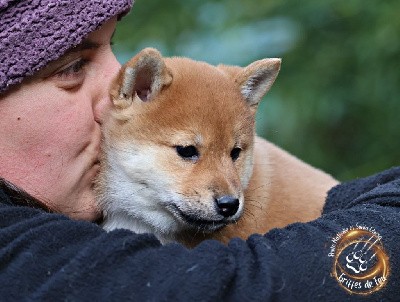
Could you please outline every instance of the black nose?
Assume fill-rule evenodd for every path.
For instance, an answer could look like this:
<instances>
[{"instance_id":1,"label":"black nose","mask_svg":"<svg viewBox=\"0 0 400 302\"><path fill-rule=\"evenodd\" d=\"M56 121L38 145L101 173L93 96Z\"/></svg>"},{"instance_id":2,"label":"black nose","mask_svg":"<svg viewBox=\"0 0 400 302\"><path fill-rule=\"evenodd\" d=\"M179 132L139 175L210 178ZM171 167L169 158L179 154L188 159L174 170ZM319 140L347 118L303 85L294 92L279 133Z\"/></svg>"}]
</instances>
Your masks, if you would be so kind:
<instances>
[{"instance_id":1,"label":"black nose","mask_svg":"<svg viewBox=\"0 0 400 302\"><path fill-rule=\"evenodd\" d=\"M234 215L237 211L239 207L239 199L232 196L226 195L225 196L219 197L216 201L219 211L219 213L225 217L229 217Z\"/></svg>"}]
</instances>

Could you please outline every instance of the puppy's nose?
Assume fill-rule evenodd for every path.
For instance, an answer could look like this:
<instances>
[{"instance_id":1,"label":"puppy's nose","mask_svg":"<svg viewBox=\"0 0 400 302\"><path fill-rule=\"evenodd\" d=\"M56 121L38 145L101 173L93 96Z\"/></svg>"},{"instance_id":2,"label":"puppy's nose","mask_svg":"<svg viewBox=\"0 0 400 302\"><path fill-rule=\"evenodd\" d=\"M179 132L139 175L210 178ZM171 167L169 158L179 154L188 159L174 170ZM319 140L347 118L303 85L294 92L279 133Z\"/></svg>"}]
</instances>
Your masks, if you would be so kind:
<instances>
[{"instance_id":1,"label":"puppy's nose","mask_svg":"<svg viewBox=\"0 0 400 302\"><path fill-rule=\"evenodd\" d=\"M239 205L239 199L235 197L227 195L215 199L219 210L219 213L225 217L229 217L234 215L238 211Z\"/></svg>"}]
</instances>

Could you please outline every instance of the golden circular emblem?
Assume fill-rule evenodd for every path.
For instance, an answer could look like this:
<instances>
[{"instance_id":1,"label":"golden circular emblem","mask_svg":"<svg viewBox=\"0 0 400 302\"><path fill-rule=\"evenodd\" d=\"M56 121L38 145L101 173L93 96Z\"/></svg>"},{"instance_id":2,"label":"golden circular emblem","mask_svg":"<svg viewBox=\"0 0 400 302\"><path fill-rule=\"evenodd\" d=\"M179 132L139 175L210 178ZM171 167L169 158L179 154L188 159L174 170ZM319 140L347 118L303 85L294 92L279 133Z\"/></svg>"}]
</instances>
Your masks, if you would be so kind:
<instances>
[{"instance_id":1,"label":"golden circular emblem","mask_svg":"<svg viewBox=\"0 0 400 302\"><path fill-rule=\"evenodd\" d=\"M343 234L343 235L337 243L334 258L334 262L332 274L336 279L342 288L350 293L363 295L367 295L379 290L385 286L387 282L389 274L389 259L383 248L380 236L376 233L361 229L353 229Z\"/></svg>"}]
</instances>

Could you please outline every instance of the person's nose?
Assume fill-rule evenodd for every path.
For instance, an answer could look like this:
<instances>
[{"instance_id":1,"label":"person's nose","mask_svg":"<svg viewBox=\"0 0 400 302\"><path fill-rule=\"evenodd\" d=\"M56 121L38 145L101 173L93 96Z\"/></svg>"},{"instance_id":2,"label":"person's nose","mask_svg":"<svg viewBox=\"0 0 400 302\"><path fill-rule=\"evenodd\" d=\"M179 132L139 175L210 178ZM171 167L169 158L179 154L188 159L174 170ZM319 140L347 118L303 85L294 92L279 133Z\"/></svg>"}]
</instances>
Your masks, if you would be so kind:
<instances>
[{"instance_id":1,"label":"person's nose","mask_svg":"<svg viewBox=\"0 0 400 302\"><path fill-rule=\"evenodd\" d=\"M121 66L112 51L110 50L106 57L106 59L101 69L101 74L98 78L97 88L99 92L99 96L95 102L94 107L94 113L95 121L100 124L102 123L105 113L111 108L111 103L109 91L111 83L114 78L117 74Z\"/></svg>"}]
</instances>

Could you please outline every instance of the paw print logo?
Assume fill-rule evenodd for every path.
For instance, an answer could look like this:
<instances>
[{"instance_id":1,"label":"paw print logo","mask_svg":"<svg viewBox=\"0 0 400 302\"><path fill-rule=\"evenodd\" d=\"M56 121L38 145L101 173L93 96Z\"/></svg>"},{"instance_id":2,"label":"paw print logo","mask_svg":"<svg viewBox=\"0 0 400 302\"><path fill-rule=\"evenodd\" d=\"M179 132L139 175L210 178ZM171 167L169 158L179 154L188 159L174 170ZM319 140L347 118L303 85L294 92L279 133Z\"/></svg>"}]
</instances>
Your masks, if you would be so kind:
<instances>
[{"instance_id":1,"label":"paw print logo","mask_svg":"<svg viewBox=\"0 0 400 302\"><path fill-rule=\"evenodd\" d=\"M353 250L348 253L346 257L346 267L350 270L355 274L359 274L365 272L368 268L368 263L371 263L372 260L376 258L377 252L374 248L380 239L376 239L372 244L371 241L376 236L372 235L363 245L360 241L356 241L353 247Z\"/></svg>"},{"instance_id":2,"label":"paw print logo","mask_svg":"<svg viewBox=\"0 0 400 302\"><path fill-rule=\"evenodd\" d=\"M337 280L340 286L350 293L354 294L367 295L379 290L383 288L387 282L389 274L389 259L383 247L380 237L370 231L359 229L353 229L344 234L338 243L335 254L332 274Z\"/></svg>"}]
</instances>

